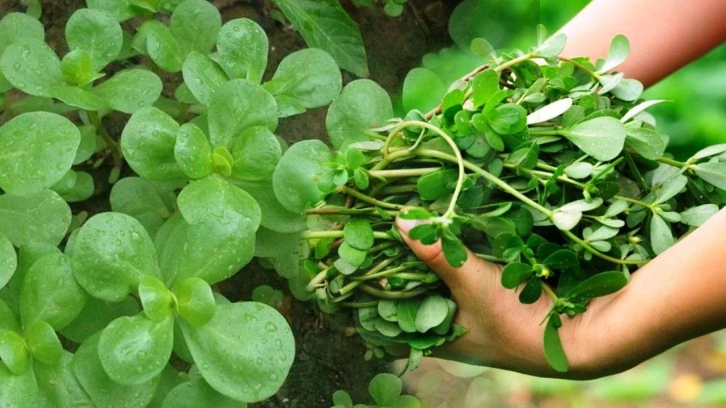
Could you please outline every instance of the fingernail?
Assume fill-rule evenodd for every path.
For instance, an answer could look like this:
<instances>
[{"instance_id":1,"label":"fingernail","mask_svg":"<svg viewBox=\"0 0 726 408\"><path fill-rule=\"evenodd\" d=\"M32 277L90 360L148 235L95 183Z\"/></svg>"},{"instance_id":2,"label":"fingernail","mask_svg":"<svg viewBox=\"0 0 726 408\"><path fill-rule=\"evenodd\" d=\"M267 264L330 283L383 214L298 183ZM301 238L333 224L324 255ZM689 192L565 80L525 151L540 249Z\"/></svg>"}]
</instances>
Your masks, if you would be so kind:
<instances>
[{"instance_id":1,"label":"fingernail","mask_svg":"<svg viewBox=\"0 0 726 408\"><path fill-rule=\"evenodd\" d=\"M425 221L418 219L404 219L399 217L396 221L396 225L399 230L400 231L407 234L411 229L418 225L420 225Z\"/></svg>"}]
</instances>

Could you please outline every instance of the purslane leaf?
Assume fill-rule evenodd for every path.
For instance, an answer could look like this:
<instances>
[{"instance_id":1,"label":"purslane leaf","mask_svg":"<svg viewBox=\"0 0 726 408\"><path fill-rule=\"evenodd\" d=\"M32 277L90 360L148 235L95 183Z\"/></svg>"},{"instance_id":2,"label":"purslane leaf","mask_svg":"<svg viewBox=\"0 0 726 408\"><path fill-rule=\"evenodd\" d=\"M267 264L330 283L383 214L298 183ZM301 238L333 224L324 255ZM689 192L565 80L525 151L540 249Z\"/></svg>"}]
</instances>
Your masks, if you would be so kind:
<instances>
[{"instance_id":1,"label":"purslane leaf","mask_svg":"<svg viewBox=\"0 0 726 408\"><path fill-rule=\"evenodd\" d=\"M218 65L207 56L196 51L192 51L186 58L182 67L182 72L185 83L191 92L198 101L205 105L209 105L211 101L213 94L225 84L228 80L227 76Z\"/></svg>"},{"instance_id":2,"label":"purslane leaf","mask_svg":"<svg viewBox=\"0 0 726 408\"><path fill-rule=\"evenodd\" d=\"M96 9L85 8L75 11L66 23L65 32L66 41L71 51L79 49L85 50L90 54L94 71L99 71L118 56L121 51L123 43L123 34L121 26L112 15L104 11Z\"/></svg>"},{"instance_id":3,"label":"purslane leaf","mask_svg":"<svg viewBox=\"0 0 726 408\"><path fill-rule=\"evenodd\" d=\"M108 106L114 110L126 113L131 114L144 107L150 106L160 97L163 85L159 77L151 71L142 69L131 69L116 73L113 77L98 86L94 88L94 92L105 101Z\"/></svg>"},{"instance_id":4,"label":"purslane leaf","mask_svg":"<svg viewBox=\"0 0 726 408\"><path fill-rule=\"evenodd\" d=\"M108 212L94 215L81 227L75 239L73 255L73 272L79 284L94 297L112 302L120 302L136 290L140 280L144 275L160 276L157 255L150 237L141 224L135 219L125 214Z\"/></svg>"},{"instance_id":5,"label":"purslane leaf","mask_svg":"<svg viewBox=\"0 0 726 408\"><path fill-rule=\"evenodd\" d=\"M60 61L55 53L44 41L30 38L24 38L15 41L7 47L0 57L0 69L7 81L20 90L31 95L49 97L53 96L51 91L52 87L63 83L63 78Z\"/></svg>"},{"instance_id":6,"label":"purslane leaf","mask_svg":"<svg viewBox=\"0 0 726 408\"><path fill-rule=\"evenodd\" d=\"M218 33L221 27L221 17L217 8L209 2L204 0L187 0L180 3L174 10L170 19L170 30L187 54L192 51L196 51L202 53L208 53L212 48L216 42Z\"/></svg>"},{"instance_id":7,"label":"purslane leaf","mask_svg":"<svg viewBox=\"0 0 726 408\"><path fill-rule=\"evenodd\" d=\"M276 5L290 22L300 33L305 40L309 47L322 49L328 52L336 61L341 68L347 70L360 77L368 76L367 56L358 26L345 11L337 0L273 0Z\"/></svg>"},{"instance_id":8,"label":"purslane leaf","mask_svg":"<svg viewBox=\"0 0 726 408\"><path fill-rule=\"evenodd\" d=\"M254 126L246 129L240 133L233 144L231 152L234 161L232 165L232 177L242 180L265 180L269 179L273 172L282 155L282 147L276 135L270 131L267 127L261 126Z\"/></svg>"},{"instance_id":9,"label":"purslane leaf","mask_svg":"<svg viewBox=\"0 0 726 408\"><path fill-rule=\"evenodd\" d=\"M622 150L626 137L626 131L624 126L619 120L612 117L603 116L588 120L577 124L561 133L586 153L598 160L605 161L613 160Z\"/></svg>"},{"instance_id":10,"label":"purslane leaf","mask_svg":"<svg viewBox=\"0 0 726 408\"><path fill-rule=\"evenodd\" d=\"M350 82L343 89L341 93L330 105L325 122L326 128L332 144L337 149L341 149L352 143L369 141L368 137L364 135L365 130L383 125L388 120L393 117L393 111L392 104L387 92L373 81L362 79Z\"/></svg>"},{"instance_id":11,"label":"purslane leaf","mask_svg":"<svg viewBox=\"0 0 726 408\"><path fill-rule=\"evenodd\" d=\"M0 195L0 231L17 247L42 243L58 245L65 236L71 222L71 210L68 205L57 193L47 189L39 192L27 195L18 195L8 194Z\"/></svg>"},{"instance_id":12,"label":"purslane leaf","mask_svg":"<svg viewBox=\"0 0 726 408\"><path fill-rule=\"evenodd\" d=\"M255 22L246 18L230 20L223 25L218 35L217 46L218 55L215 59L223 68L230 78L244 78L258 84L261 82L267 64L269 48L268 38L264 30Z\"/></svg>"},{"instance_id":13,"label":"purslane leaf","mask_svg":"<svg viewBox=\"0 0 726 408\"><path fill-rule=\"evenodd\" d=\"M0 231L0 289L2 289L12 277L16 270L18 259L14 248L10 240Z\"/></svg>"},{"instance_id":14,"label":"purslane leaf","mask_svg":"<svg viewBox=\"0 0 726 408\"><path fill-rule=\"evenodd\" d=\"M273 187L275 195L284 208L293 213L302 213L309 205L317 203L321 199L323 194L318 186L317 179L325 169L324 165L331 157L329 149L321 140L304 140L293 145L284 153L273 173Z\"/></svg>"},{"instance_id":15,"label":"purslane leaf","mask_svg":"<svg viewBox=\"0 0 726 408\"><path fill-rule=\"evenodd\" d=\"M277 392L287 376L295 354L294 339L290 328L285 319L273 308L264 304L255 302L239 302L230 304L218 305L213 318L205 325L195 329L181 321L182 332L201 375L215 390L228 397L243 402L254 402L263 400Z\"/></svg>"}]
</instances>

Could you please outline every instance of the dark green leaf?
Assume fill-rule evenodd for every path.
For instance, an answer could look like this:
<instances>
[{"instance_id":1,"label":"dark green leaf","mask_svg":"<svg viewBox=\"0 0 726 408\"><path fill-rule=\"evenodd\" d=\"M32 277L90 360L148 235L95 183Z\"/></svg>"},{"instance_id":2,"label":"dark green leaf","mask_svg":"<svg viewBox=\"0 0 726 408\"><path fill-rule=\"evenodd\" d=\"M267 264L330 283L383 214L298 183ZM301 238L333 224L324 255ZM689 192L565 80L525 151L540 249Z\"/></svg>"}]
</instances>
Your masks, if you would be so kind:
<instances>
[{"instance_id":1,"label":"dark green leaf","mask_svg":"<svg viewBox=\"0 0 726 408\"><path fill-rule=\"evenodd\" d=\"M228 397L242 402L254 402L263 400L275 394L286 378L295 354L294 339L290 328L285 319L273 308L264 304L255 302L241 302L218 306L213 318L205 325L195 329L182 322L181 327L195 363L204 378L215 390Z\"/></svg>"},{"instance_id":2,"label":"dark green leaf","mask_svg":"<svg viewBox=\"0 0 726 408\"><path fill-rule=\"evenodd\" d=\"M344 227L344 238L346 243L352 247L361 250L366 250L372 247L374 242L373 230L370 224L367 220L360 218L354 218L347 222Z\"/></svg>"},{"instance_id":3,"label":"dark green leaf","mask_svg":"<svg viewBox=\"0 0 726 408\"><path fill-rule=\"evenodd\" d=\"M367 58L361 35L357 25L350 17L336 0L274 0L274 2L290 22L300 33L305 40L309 47L323 49L333 57L341 68L347 70L360 77L368 76Z\"/></svg>"},{"instance_id":4,"label":"dark green leaf","mask_svg":"<svg viewBox=\"0 0 726 408\"><path fill-rule=\"evenodd\" d=\"M373 81L363 79L350 82L344 87L341 93L331 104L328 110L325 122L330 141L334 148L341 149L352 143L370 141L364 133L365 130L385 124L393 115L392 103L388 94L385 90Z\"/></svg>"},{"instance_id":5,"label":"dark green leaf","mask_svg":"<svg viewBox=\"0 0 726 408\"><path fill-rule=\"evenodd\" d=\"M568 371L569 367L568 361L559 336L558 327L562 324L558 315L552 315L547 321L544 332L544 348L546 360L552 368L559 372L563 373Z\"/></svg>"},{"instance_id":6,"label":"dark green leaf","mask_svg":"<svg viewBox=\"0 0 726 408\"><path fill-rule=\"evenodd\" d=\"M210 103L208 116L210 140L214 147L222 146L230 149L236 137L242 131L253 126L264 126L274 132L278 122L277 106L273 96L260 86L246 79L235 79L228 82L213 95Z\"/></svg>"},{"instance_id":7,"label":"dark green leaf","mask_svg":"<svg viewBox=\"0 0 726 408\"><path fill-rule=\"evenodd\" d=\"M110 13L94 9L79 9L71 15L66 24L65 31L66 41L71 51L81 49L90 53L94 71L99 71L117 57L122 49L123 41L122 28Z\"/></svg>"},{"instance_id":8,"label":"dark green leaf","mask_svg":"<svg viewBox=\"0 0 726 408\"><path fill-rule=\"evenodd\" d=\"M255 83L260 83L266 67L268 58L268 39L264 30L255 22L246 18L230 20L223 25L219 33L217 45L218 55L217 60L231 78L245 78Z\"/></svg>"},{"instance_id":9,"label":"dark green leaf","mask_svg":"<svg viewBox=\"0 0 726 408\"><path fill-rule=\"evenodd\" d=\"M446 168L421 176L417 181L417 190L422 199L427 200L436 200L450 194L454 191L458 178L459 173L457 169Z\"/></svg>"},{"instance_id":10,"label":"dark green leaf","mask_svg":"<svg viewBox=\"0 0 726 408\"><path fill-rule=\"evenodd\" d=\"M519 295L519 299L521 303L526 304L532 304L536 302L540 297L542 292L542 281L537 277L532 277L523 288Z\"/></svg>"},{"instance_id":11,"label":"dark green leaf","mask_svg":"<svg viewBox=\"0 0 726 408\"><path fill-rule=\"evenodd\" d=\"M116 302L120 301L136 290L140 280L144 275L160 276L156 251L147 232L137 220L125 214L111 212L98 214L90 218L80 229L74 241L73 264L73 272L79 284L93 296L104 300Z\"/></svg>"},{"instance_id":12,"label":"dark green leaf","mask_svg":"<svg viewBox=\"0 0 726 408\"><path fill-rule=\"evenodd\" d=\"M216 43L218 33L221 27L221 18L220 13L216 7L208 1L202 0L187 0L181 2L174 10L170 19L170 30L187 55L191 51L196 51L200 53L208 53Z\"/></svg>"},{"instance_id":13,"label":"dark green leaf","mask_svg":"<svg viewBox=\"0 0 726 408\"><path fill-rule=\"evenodd\" d=\"M36 193L57 183L66 173L70 169L75 157L80 141L80 133L75 125L67 119L57 114L45 112L33 112L19 115L11 119L0 127L0 187L7 193L27 194Z\"/></svg>"},{"instance_id":14,"label":"dark green leaf","mask_svg":"<svg viewBox=\"0 0 726 408\"><path fill-rule=\"evenodd\" d=\"M504 268L503 267L501 280L503 287L510 289L515 289L534 273L531 265L519 262L508 263Z\"/></svg>"},{"instance_id":15,"label":"dark green leaf","mask_svg":"<svg viewBox=\"0 0 726 408\"><path fill-rule=\"evenodd\" d=\"M573 302L580 302L589 300L596 297L603 296L616 292L625 286L628 282L628 278L624 273L616 271L601 272L593 276L580 283L567 294L567 298Z\"/></svg>"},{"instance_id":16,"label":"dark green leaf","mask_svg":"<svg viewBox=\"0 0 726 408\"><path fill-rule=\"evenodd\" d=\"M468 256L466 248L460 239L450 231L446 231L441 237L441 245L443 254L449 265L456 268L463 266Z\"/></svg>"},{"instance_id":17,"label":"dark green leaf","mask_svg":"<svg viewBox=\"0 0 726 408\"><path fill-rule=\"evenodd\" d=\"M671 230L667 222L659 215L653 214L651 219L650 228L650 234L651 246L656 255L663 252L675 243L675 239Z\"/></svg>"},{"instance_id":18,"label":"dark green leaf","mask_svg":"<svg viewBox=\"0 0 726 408\"><path fill-rule=\"evenodd\" d=\"M579 264L577 256L573 251L565 249L561 249L553 253L546 257L542 263L548 267L561 270L575 267Z\"/></svg>"},{"instance_id":19,"label":"dark green leaf","mask_svg":"<svg viewBox=\"0 0 726 408\"><path fill-rule=\"evenodd\" d=\"M612 117L603 116L588 120L577 124L563 132L563 135L579 147L582 151L596 159L602 161L609 161L616 157L622 150L626 137L626 129L619 120Z\"/></svg>"}]
</instances>

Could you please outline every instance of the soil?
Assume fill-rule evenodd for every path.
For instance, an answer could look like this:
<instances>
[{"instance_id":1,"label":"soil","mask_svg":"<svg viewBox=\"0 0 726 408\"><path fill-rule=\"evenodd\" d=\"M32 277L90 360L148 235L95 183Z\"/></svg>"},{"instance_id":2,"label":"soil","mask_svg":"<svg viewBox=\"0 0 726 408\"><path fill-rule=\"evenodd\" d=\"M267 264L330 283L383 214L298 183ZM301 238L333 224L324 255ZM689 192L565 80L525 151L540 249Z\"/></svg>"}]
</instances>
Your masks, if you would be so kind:
<instances>
[{"instance_id":1,"label":"soil","mask_svg":"<svg viewBox=\"0 0 726 408\"><path fill-rule=\"evenodd\" d=\"M348 390L355 402L371 402L367 389L369 380L376 374L385 370L385 362L364 361L365 346L357 336L345 336L346 318L322 314L313 305L296 302L287 293L282 310L294 330L297 346L296 358L286 382L276 396L249 407L328 407L332 405L331 396L336 389ZM403 14L396 18L385 16L380 7L374 10L354 8L349 0L341 0L342 4L360 26L369 60L370 78L380 84L394 96L399 92L404 76L410 69L419 65L423 55L451 44L446 27L448 17L458 2L449 0L410 0ZM268 75L272 73L283 56L306 46L299 34L271 17L272 6L269 0L212 0L222 14L223 21L244 17L251 18L264 28L270 40ZM46 40L62 56L67 50L64 38L64 24L74 11L85 6L85 0L55 0L43 2L42 22L46 28ZM219 288L232 300L249 300L253 289L259 284L268 284L282 290L286 289L285 281L254 263ZM324 120L326 109L322 108L302 117L282 120L277 132L289 142L305 139L325 137ZM107 210L108 202L104 195L79 208L93 213ZM0 0L0 16L12 11L24 11L20 0ZM355 79L351 74L344 73L344 81ZM114 124L109 123L109 128L114 130Z\"/></svg>"}]
</instances>

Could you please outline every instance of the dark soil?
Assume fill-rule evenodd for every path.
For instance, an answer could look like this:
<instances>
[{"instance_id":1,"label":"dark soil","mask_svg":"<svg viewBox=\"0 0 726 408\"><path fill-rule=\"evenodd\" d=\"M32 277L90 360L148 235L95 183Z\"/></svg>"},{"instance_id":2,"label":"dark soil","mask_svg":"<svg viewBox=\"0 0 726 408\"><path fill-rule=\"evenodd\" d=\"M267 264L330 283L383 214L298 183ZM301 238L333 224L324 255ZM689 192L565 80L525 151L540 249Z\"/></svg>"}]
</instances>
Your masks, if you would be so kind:
<instances>
[{"instance_id":1,"label":"dark soil","mask_svg":"<svg viewBox=\"0 0 726 408\"><path fill-rule=\"evenodd\" d=\"M356 402L370 402L367 389L369 380L376 374L385 370L385 362L367 362L362 358L366 348L357 336L346 337L345 329L349 324L346 317L325 315L316 310L314 305L297 302L287 294L282 310L294 330L297 346L296 358L287 381L275 397L250 407L328 407L332 405L331 396L336 389L346 389ZM446 0L410 0L402 16L395 18L386 17L380 8L374 10L354 8L348 0L341 0L344 6L360 26L369 58L370 78L377 82L395 96L399 91L405 74L412 68L419 65L424 54L451 44L446 29L448 17L458 1ZM273 72L280 60L291 52L305 47L305 43L295 31L270 17L270 1L250 0L212 0L222 13L223 21L244 17L253 19L266 30L270 40L269 73ZM62 56L67 50L64 37L64 24L74 11L85 6L85 0L43 0L43 15L41 20L46 28L46 40ZM229 281L220 286L225 295L234 300L249 300L252 291L257 285L268 284L285 291L286 283L274 273L253 263ZM325 138L324 119L326 111L324 107L302 117L282 120L277 132L289 142L313 138ZM92 213L108 210L107 189L102 189L101 196L80 208ZM12 11L24 11L19 0L0 0L0 16ZM109 123L109 129L119 129L117 136L123 126L123 122L117 124ZM344 81L355 79L351 74L344 73Z\"/></svg>"}]
</instances>

